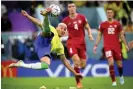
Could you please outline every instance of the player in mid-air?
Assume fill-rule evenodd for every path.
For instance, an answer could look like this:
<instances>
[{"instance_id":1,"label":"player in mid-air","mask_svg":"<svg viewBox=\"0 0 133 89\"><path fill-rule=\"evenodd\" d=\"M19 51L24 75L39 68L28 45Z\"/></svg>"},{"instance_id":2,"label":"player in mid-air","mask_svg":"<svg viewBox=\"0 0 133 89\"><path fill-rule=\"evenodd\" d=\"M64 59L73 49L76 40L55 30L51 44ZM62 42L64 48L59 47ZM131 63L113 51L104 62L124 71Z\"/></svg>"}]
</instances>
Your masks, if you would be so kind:
<instances>
[{"instance_id":1,"label":"player in mid-air","mask_svg":"<svg viewBox=\"0 0 133 89\"><path fill-rule=\"evenodd\" d=\"M59 23L57 27L56 28L56 29L52 26L49 24L48 13L50 13L51 9L52 8L46 8L45 10L41 11L41 15L45 16L45 18L42 24L38 19L37 19L31 16L25 11L23 10L21 11L22 15L26 17L41 28L42 30L42 32L37 36L34 46L35 44L35 48L37 53L39 57L41 62L27 64L22 61L18 61L17 63L13 63L8 66L11 67L20 67L36 69L45 69L49 68L51 56L50 53L52 52L56 52L58 56L59 56L63 63L75 76L75 77L82 78L82 76L73 69L70 64L66 58L64 54L64 48L61 42L59 37L63 36L65 34L67 27L64 23Z\"/></svg>"},{"instance_id":2,"label":"player in mid-air","mask_svg":"<svg viewBox=\"0 0 133 89\"><path fill-rule=\"evenodd\" d=\"M115 60L117 64L120 77L120 84L122 85L124 84L123 71L122 58L120 44L119 39L120 37L126 46L128 52L129 50L129 49L126 41L124 36L124 32L122 31L122 27L120 23L117 20L113 19L114 13L113 9L109 8L107 8L106 11L107 16L108 20L101 23L99 27L98 35L93 49L93 52L96 53L96 50L99 43L102 37L102 35L103 35L105 55L108 61L109 67L110 76L112 80L112 86L116 86L117 85L115 77L114 64L114 60Z\"/></svg>"},{"instance_id":3,"label":"player in mid-air","mask_svg":"<svg viewBox=\"0 0 133 89\"><path fill-rule=\"evenodd\" d=\"M73 2L69 2L68 7L69 16L65 17L62 22L66 24L67 25L68 37L67 43L67 47L69 54L72 59L74 63L74 68L77 73L80 73L80 68L85 68L86 64L86 51L85 36L85 30L83 29L87 29L88 34L89 36L89 38L92 42L93 38L90 27L89 26L89 25L85 16L76 12L76 6ZM81 88L82 86L82 85L79 78L76 78L77 88Z\"/></svg>"}]
</instances>

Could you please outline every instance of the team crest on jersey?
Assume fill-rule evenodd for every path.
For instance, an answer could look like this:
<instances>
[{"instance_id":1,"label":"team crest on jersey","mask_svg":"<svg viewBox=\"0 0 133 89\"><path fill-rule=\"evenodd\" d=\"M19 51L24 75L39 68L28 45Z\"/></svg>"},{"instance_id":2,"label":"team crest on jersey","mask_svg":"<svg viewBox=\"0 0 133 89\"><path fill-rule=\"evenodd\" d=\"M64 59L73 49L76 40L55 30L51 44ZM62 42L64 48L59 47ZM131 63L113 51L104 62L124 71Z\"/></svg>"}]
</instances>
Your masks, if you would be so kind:
<instances>
[{"instance_id":1,"label":"team crest on jersey","mask_svg":"<svg viewBox=\"0 0 133 89\"><path fill-rule=\"evenodd\" d=\"M76 24L78 22L74 21L73 24Z\"/></svg>"},{"instance_id":2,"label":"team crest on jersey","mask_svg":"<svg viewBox=\"0 0 133 89\"><path fill-rule=\"evenodd\" d=\"M81 24L81 20L77 20L79 21L77 22Z\"/></svg>"},{"instance_id":3,"label":"team crest on jersey","mask_svg":"<svg viewBox=\"0 0 133 89\"><path fill-rule=\"evenodd\" d=\"M115 29L117 26L118 25L114 25Z\"/></svg>"},{"instance_id":4,"label":"team crest on jersey","mask_svg":"<svg viewBox=\"0 0 133 89\"><path fill-rule=\"evenodd\" d=\"M108 26L111 27L112 27L112 25Z\"/></svg>"}]
</instances>

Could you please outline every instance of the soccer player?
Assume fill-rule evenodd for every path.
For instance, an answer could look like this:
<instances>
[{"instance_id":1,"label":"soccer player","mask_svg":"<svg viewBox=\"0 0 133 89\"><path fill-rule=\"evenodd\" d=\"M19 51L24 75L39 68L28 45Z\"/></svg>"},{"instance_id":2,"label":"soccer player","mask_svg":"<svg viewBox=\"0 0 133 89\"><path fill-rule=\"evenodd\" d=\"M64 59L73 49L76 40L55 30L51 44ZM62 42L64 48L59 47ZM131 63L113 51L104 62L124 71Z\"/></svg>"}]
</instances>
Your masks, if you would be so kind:
<instances>
[{"instance_id":1,"label":"soccer player","mask_svg":"<svg viewBox=\"0 0 133 89\"><path fill-rule=\"evenodd\" d=\"M122 27L120 23L114 19L113 20L114 13L113 9L109 8L106 11L107 16L108 20L101 23L99 29L98 34L93 50L94 53L96 53L96 50L99 43L102 37L103 34L104 46L105 54L108 61L109 67L110 76L112 80L112 86L116 86L117 85L115 77L114 64L114 60L115 60L117 64L120 77L120 84L122 85L124 84L123 71L122 58L120 45L119 41L119 37L120 37L126 46L128 52L129 50L129 49L124 36L124 32L122 31Z\"/></svg>"},{"instance_id":2,"label":"soccer player","mask_svg":"<svg viewBox=\"0 0 133 89\"><path fill-rule=\"evenodd\" d=\"M26 17L41 28L42 30L42 32L37 36L34 46L35 44L35 48L38 55L40 59L40 62L27 64L22 61L18 61L17 63L13 63L8 66L11 67L20 67L36 69L48 69L50 64L51 55L49 54L52 52L56 52L57 54L60 58L66 67L77 77L81 79L83 77L78 73L76 73L76 72L70 65L64 54L64 48L60 40L59 36L63 36L65 34L67 27L64 23L59 23L57 27L56 28L56 29L52 26L49 24L48 14L50 13L51 9L52 8L46 8L45 10L41 11L41 15L45 16L45 18L42 24L38 19L37 19L31 16L25 11L23 10L21 11L22 15Z\"/></svg>"},{"instance_id":3,"label":"soccer player","mask_svg":"<svg viewBox=\"0 0 133 89\"><path fill-rule=\"evenodd\" d=\"M72 59L74 63L74 68L77 73L80 73L80 68L85 68L86 64L86 51L85 36L85 32L84 28L86 28L89 36L89 38L92 42L93 38L90 27L89 26L89 25L85 16L76 12L76 5L72 2L71 1L68 5L68 8L69 16L65 17L62 22L66 24L67 25L68 37L67 43L67 47L69 54ZM82 86L82 85L80 81L80 79L76 78L76 80L77 88L81 88Z\"/></svg>"}]
</instances>

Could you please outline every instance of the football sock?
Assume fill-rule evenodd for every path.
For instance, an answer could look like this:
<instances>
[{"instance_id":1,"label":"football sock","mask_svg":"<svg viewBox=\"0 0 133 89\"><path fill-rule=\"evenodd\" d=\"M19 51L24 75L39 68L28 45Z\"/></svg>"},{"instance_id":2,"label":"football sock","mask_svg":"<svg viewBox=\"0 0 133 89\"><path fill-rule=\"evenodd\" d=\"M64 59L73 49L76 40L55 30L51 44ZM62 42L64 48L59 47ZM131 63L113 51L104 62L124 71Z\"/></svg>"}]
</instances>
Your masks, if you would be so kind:
<instances>
[{"instance_id":1,"label":"football sock","mask_svg":"<svg viewBox=\"0 0 133 89\"><path fill-rule=\"evenodd\" d=\"M111 65L109 66L110 76L112 80L113 83L115 80L115 76L114 67L115 66Z\"/></svg>"},{"instance_id":2,"label":"football sock","mask_svg":"<svg viewBox=\"0 0 133 89\"><path fill-rule=\"evenodd\" d=\"M120 77L123 75L123 67L122 66L118 66L118 69Z\"/></svg>"},{"instance_id":3,"label":"football sock","mask_svg":"<svg viewBox=\"0 0 133 89\"><path fill-rule=\"evenodd\" d=\"M76 67L74 67L74 70L78 73L80 73L80 68ZM77 85L80 81L80 79L75 77Z\"/></svg>"},{"instance_id":4,"label":"football sock","mask_svg":"<svg viewBox=\"0 0 133 89\"><path fill-rule=\"evenodd\" d=\"M37 69L48 69L49 67L49 65L47 63L43 62L38 62L36 63L32 63L28 64L22 63L21 62L20 67L28 68Z\"/></svg>"}]
</instances>

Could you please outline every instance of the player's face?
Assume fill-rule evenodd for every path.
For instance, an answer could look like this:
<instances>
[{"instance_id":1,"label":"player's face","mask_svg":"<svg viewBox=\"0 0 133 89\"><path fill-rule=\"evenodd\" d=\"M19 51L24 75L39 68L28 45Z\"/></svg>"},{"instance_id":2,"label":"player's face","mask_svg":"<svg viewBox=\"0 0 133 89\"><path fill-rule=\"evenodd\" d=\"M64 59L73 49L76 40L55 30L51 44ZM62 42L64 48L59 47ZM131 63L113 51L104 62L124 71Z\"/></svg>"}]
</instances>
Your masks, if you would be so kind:
<instances>
[{"instance_id":1,"label":"player's face","mask_svg":"<svg viewBox=\"0 0 133 89\"><path fill-rule=\"evenodd\" d=\"M66 31L67 28L63 25L58 25L56 29L57 29L58 35L61 37L65 35Z\"/></svg>"},{"instance_id":2,"label":"player's face","mask_svg":"<svg viewBox=\"0 0 133 89\"><path fill-rule=\"evenodd\" d=\"M114 14L113 10L108 10L106 11L107 17L108 19L112 19L114 15Z\"/></svg>"},{"instance_id":3,"label":"player's face","mask_svg":"<svg viewBox=\"0 0 133 89\"><path fill-rule=\"evenodd\" d=\"M76 13L76 7L74 3L70 4L68 4L68 8L69 14L73 14Z\"/></svg>"}]
</instances>

